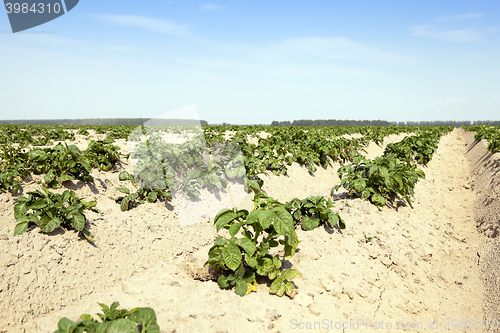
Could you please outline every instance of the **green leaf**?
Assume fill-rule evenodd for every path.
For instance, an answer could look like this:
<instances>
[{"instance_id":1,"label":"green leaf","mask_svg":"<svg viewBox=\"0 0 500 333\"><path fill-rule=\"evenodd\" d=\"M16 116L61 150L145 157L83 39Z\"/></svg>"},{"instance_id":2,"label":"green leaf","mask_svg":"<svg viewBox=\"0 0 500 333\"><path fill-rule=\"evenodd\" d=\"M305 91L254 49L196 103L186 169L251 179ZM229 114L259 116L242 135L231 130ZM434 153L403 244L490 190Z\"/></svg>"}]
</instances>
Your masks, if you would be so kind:
<instances>
[{"instance_id":1,"label":"green leaf","mask_svg":"<svg viewBox=\"0 0 500 333\"><path fill-rule=\"evenodd\" d=\"M283 271L281 275L285 280L290 280L296 277L298 277L302 276L302 273L294 269L287 269Z\"/></svg>"},{"instance_id":2,"label":"green leaf","mask_svg":"<svg viewBox=\"0 0 500 333\"><path fill-rule=\"evenodd\" d=\"M49 157L47 153L46 153L41 150L35 149L31 151L30 152L30 159L40 162L44 161Z\"/></svg>"},{"instance_id":3,"label":"green leaf","mask_svg":"<svg viewBox=\"0 0 500 333\"><path fill-rule=\"evenodd\" d=\"M94 321L94 319L91 315L87 314L82 314L80 317L81 320L86 321Z\"/></svg>"},{"instance_id":4,"label":"green leaf","mask_svg":"<svg viewBox=\"0 0 500 333\"><path fill-rule=\"evenodd\" d=\"M20 235L27 231L29 224L29 223L27 220L26 222L22 222L17 224L14 231L14 236Z\"/></svg>"},{"instance_id":5,"label":"green leaf","mask_svg":"<svg viewBox=\"0 0 500 333\"><path fill-rule=\"evenodd\" d=\"M219 237L215 240L214 245L215 246L225 246L227 243L227 239L223 237Z\"/></svg>"},{"instance_id":6,"label":"green leaf","mask_svg":"<svg viewBox=\"0 0 500 333\"><path fill-rule=\"evenodd\" d=\"M279 270L275 269L276 270L271 270L273 271L269 272L268 277L271 281L272 280L276 279L279 273Z\"/></svg>"},{"instance_id":7,"label":"green leaf","mask_svg":"<svg viewBox=\"0 0 500 333\"><path fill-rule=\"evenodd\" d=\"M149 333L160 333L160 329L157 323L157 319L154 310L150 308L141 308L140 310L129 315L128 318L133 321L137 324L144 326L142 332Z\"/></svg>"},{"instance_id":8,"label":"green leaf","mask_svg":"<svg viewBox=\"0 0 500 333\"><path fill-rule=\"evenodd\" d=\"M36 210L43 208L47 206L47 200L43 198L40 198L26 208Z\"/></svg>"},{"instance_id":9,"label":"green leaf","mask_svg":"<svg viewBox=\"0 0 500 333\"><path fill-rule=\"evenodd\" d=\"M380 166L379 169L380 176L384 177L382 178L387 178L389 173L387 168L382 166Z\"/></svg>"},{"instance_id":10,"label":"green leaf","mask_svg":"<svg viewBox=\"0 0 500 333\"><path fill-rule=\"evenodd\" d=\"M235 223L229 227L229 233L231 237L234 237L239 231L240 230L243 223Z\"/></svg>"},{"instance_id":11,"label":"green leaf","mask_svg":"<svg viewBox=\"0 0 500 333\"><path fill-rule=\"evenodd\" d=\"M23 216L27 213L28 209L26 202L24 202L18 201L15 206L14 209L14 217L17 219L22 216Z\"/></svg>"},{"instance_id":12,"label":"green leaf","mask_svg":"<svg viewBox=\"0 0 500 333\"><path fill-rule=\"evenodd\" d=\"M49 233L53 231L58 227L60 226L61 222L61 220L57 217L50 218L49 216L45 215L43 215L40 220L39 222L39 226L42 231L46 233Z\"/></svg>"},{"instance_id":13,"label":"green leaf","mask_svg":"<svg viewBox=\"0 0 500 333\"><path fill-rule=\"evenodd\" d=\"M321 222L317 219L312 219L308 216L306 214L303 218L302 223L302 229L308 231L312 230L318 227L320 223Z\"/></svg>"},{"instance_id":14,"label":"green leaf","mask_svg":"<svg viewBox=\"0 0 500 333\"><path fill-rule=\"evenodd\" d=\"M76 230L80 231L84 229L86 220L85 216L81 213L78 212L73 214L72 222L71 224Z\"/></svg>"},{"instance_id":15,"label":"green leaf","mask_svg":"<svg viewBox=\"0 0 500 333\"><path fill-rule=\"evenodd\" d=\"M98 328L96 333L139 333L139 329L137 327L136 323L135 323L129 319L124 318L120 318L115 320L103 323Z\"/></svg>"},{"instance_id":16,"label":"green leaf","mask_svg":"<svg viewBox=\"0 0 500 333\"><path fill-rule=\"evenodd\" d=\"M257 267L257 274L262 276L266 276L273 270L274 266L272 259L265 257L258 260L259 265Z\"/></svg>"},{"instance_id":17,"label":"green leaf","mask_svg":"<svg viewBox=\"0 0 500 333\"><path fill-rule=\"evenodd\" d=\"M386 204L386 200L381 194L377 193L375 193L372 197L371 199L373 204L380 207L384 206Z\"/></svg>"},{"instance_id":18,"label":"green leaf","mask_svg":"<svg viewBox=\"0 0 500 333\"><path fill-rule=\"evenodd\" d=\"M241 251L239 247L233 243L232 242L228 242L227 247L224 248L222 252L222 257L225 263L228 268L234 271L240 266L242 259Z\"/></svg>"},{"instance_id":19,"label":"green leaf","mask_svg":"<svg viewBox=\"0 0 500 333\"><path fill-rule=\"evenodd\" d=\"M277 233L282 235L289 236L293 234L294 228L293 218L291 215L284 207L280 206L275 208L272 210L273 216L273 225Z\"/></svg>"},{"instance_id":20,"label":"green leaf","mask_svg":"<svg viewBox=\"0 0 500 333\"><path fill-rule=\"evenodd\" d=\"M247 224L254 224L258 220L261 226L264 230L268 228L272 224L273 214L271 211L259 209L257 209L253 211L247 216L247 221L246 219Z\"/></svg>"},{"instance_id":21,"label":"green leaf","mask_svg":"<svg viewBox=\"0 0 500 333\"><path fill-rule=\"evenodd\" d=\"M130 194L130 190L127 188L121 187L117 187L116 189L121 192L126 194Z\"/></svg>"},{"instance_id":22,"label":"green leaf","mask_svg":"<svg viewBox=\"0 0 500 333\"><path fill-rule=\"evenodd\" d=\"M130 200L129 196L127 196L123 198L120 205L121 211L125 211L129 210L129 204Z\"/></svg>"},{"instance_id":23,"label":"green leaf","mask_svg":"<svg viewBox=\"0 0 500 333\"><path fill-rule=\"evenodd\" d=\"M272 258L272 259L274 267L278 270L282 267L282 263L278 256L277 255Z\"/></svg>"},{"instance_id":24,"label":"green leaf","mask_svg":"<svg viewBox=\"0 0 500 333\"><path fill-rule=\"evenodd\" d=\"M364 200L369 198L371 193L370 192L368 189L366 189L362 192L361 199Z\"/></svg>"},{"instance_id":25,"label":"green leaf","mask_svg":"<svg viewBox=\"0 0 500 333\"><path fill-rule=\"evenodd\" d=\"M240 265L235 272L234 275L235 278L242 278L244 276L245 272L245 270L244 265Z\"/></svg>"},{"instance_id":26,"label":"green leaf","mask_svg":"<svg viewBox=\"0 0 500 333\"><path fill-rule=\"evenodd\" d=\"M150 192L147 197L148 202L152 202L151 203L157 200L157 192L153 191L154 192Z\"/></svg>"},{"instance_id":27,"label":"green leaf","mask_svg":"<svg viewBox=\"0 0 500 333\"><path fill-rule=\"evenodd\" d=\"M119 180L122 181L128 180L134 177L132 176L126 171L121 171L123 172L120 172L119 176Z\"/></svg>"},{"instance_id":28,"label":"green leaf","mask_svg":"<svg viewBox=\"0 0 500 333\"><path fill-rule=\"evenodd\" d=\"M224 289L229 287L229 283L228 276L222 275L218 277L217 282L220 288Z\"/></svg>"},{"instance_id":29,"label":"green leaf","mask_svg":"<svg viewBox=\"0 0 500 333\"><path fill-rule=\"evenodd\" d=\"M269 293L272 294L277 294L280 288L283 284L284 280L282 276L278 277L271 283L270 289Z\"/></svg>"},{"instance_id":30,"label":"green leaf","mask_svg":"<svg viewBox=\"0 0 500 333\"><path fill-rule=\"evenodd\" d=\"M352 182L352 184L357 192L361 193L366 187L366 180L363 178L359 179L357 179Z\"/></svg>"},{"instance_id":31,"label":"green leaf","mask_svg":"<svg viewBox=\"0 0 500 333\"><path fill-rule=\"evenodd\" d=\"M248 288L246 281L240 278L236 280L235 291L235 293L242 297L245 296Z\"/></svg>"},{"instance_id":32,"label":"green leaf","mask_svg":"<svg viewBox=\"0 0 500 333\"><path fill-rule=\"evenodd\" d=\"M216 225L216 228L217 232L222 228L237 218L237 214L232 210L228 209L225 209L219 212L214 220Z\"/></svg>"},{"instance_id":33,"label":"green leaf","mask_svg":"<svg viewBox=\"0 0 500 333\"><path fill-rule=\"evenodd\" d=\"M239 238L234 241L234 243L244 250L247 254L251 256L255 253L256 249L256 244L249 239L245 238Z\"/></svg>"},{"instance_id":34,"label":"green leaf","mask_svg":"<svg viewBox=\"0 0 500 333\"><path fill-rule=\"evenodd\" d=\"M253 268L256 268L258 264L257 259L256 259L253 257L251 257L247 254L245 254L245 261L248 265L249 266Z\"/></svg>"},{"instance_id":35,"label":"green leaf","mask_svg":"<svg viewBox=\"0 0 500 333\"><path fill-rule=\"evenodd\" d=\"M333 227L338 224L340 218L338 213L329 213L328 216L330 226Z\"/></svg>"},{"instance_id":36,"label":"green leaf","mask_svg":"<svg viewBox=\"0 0 500 333\"><path fill-rule=\"evenodd\" d=\"M425 173L420 169L416 169L415 171L418 177L422 179L425 179Z\"/></svg>"},{"instance_id":37,"label":"green leaf","mask_svg":"<svg viewBox=\"0 0 500 333\"><path fill-rule=\"evenodd\" d=\"M58 331L54 332L55 333L72 333L78 325L78 323L72 321L65 317L61 319L60 319L58 323Z\"/></svg>"},{"instance_id":38,"label":"green leaf","mask_svg":"<svg viewBox=\"0 0 500 333\"><path fill-rule=\"evenodd\" d=\"M66 174L62 174L59 178L59 181L62 182L72 180L74 180L74 177L70 175Z\"/></svg>"},{"instance_id":39,"label":"green leaf","mask_svg":"<svg viewBox=\"0 0 500 333\"><path fill-rule=\"evenodd\" d=\"M42 180L44 184L48 184L52 182L56 177L57 176L53 173L49 173L45 175L42 179Z\"/></svg>"}]
</instances>

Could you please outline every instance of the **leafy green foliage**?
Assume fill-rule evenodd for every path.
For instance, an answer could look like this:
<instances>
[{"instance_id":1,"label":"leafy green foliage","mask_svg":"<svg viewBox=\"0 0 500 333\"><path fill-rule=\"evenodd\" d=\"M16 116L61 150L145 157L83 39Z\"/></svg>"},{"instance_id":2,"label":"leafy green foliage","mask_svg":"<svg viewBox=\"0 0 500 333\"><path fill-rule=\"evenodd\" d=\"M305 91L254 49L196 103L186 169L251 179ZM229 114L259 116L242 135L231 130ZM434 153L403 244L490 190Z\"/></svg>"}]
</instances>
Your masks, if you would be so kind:
<instances>
[{"instance_id":1,"label":"leafy green foliage","mask_svg":"<svg viewBox=\"0 0 500 333\"><path fill-rule=\"evenodd\" d=\"M338 225L340 229L345 229L346 226L344 221L338 213L333 213L331 209L334 207L334 203L330 199L326 199L322 196L312 196L301 200L296 198L285 204L285 208L292 213L296 225L300 223L303 230L312 230L327 222L328 221L331 227Z\"/></svg>"},{"instance_id":2,"label":"leafy green foliage","mask_svg":"<svg viewBox=\"0 0 500 333\"><path fill-rule=\"evenodd\" d=\"M284 204L266 195L255 181L248 180L248 185L254 192L255 209L250 213L246 210L230 209L226 208L220 211L214 220L217 231L223 228L228 230L230 238L220 237L216 239L215 243L209 251L209 258L205 265L209 265L215 270L225 272L216 280L221 288L235 287L235 291L238 295L243 296L252 290L256 275L267 277L272 281L270 293L282 296L286 293L292 293L294 286L291 280L295 277L302 275L298 271L291 269L282 270L283 261L292 257L295 253L299 242L295 229L301 223L304 230L311 230L328 221L333 226L339 224L340 228L345 228L345 224L338 214L331 212L334 203L321 197L310 197L302 200L296 199ZM283 254L282 258L277 254L273 254L270 249L282 246Z\"/></svg>"},{"instance_id":3,"label":"leafy green foliage","mask_svg":"<svg viewBox=\"0 0 500 333\"><path fill-rule=\"evenodd\" d=\"M359 127L302 127L292 126L288 127L274 126L204 126L204 135L209 145L226 141L238 144L245 158L245 165L248 179L257 180L256 175L271 173L287 175L287 168L294 162L308 167L311 172L315 172L318 166L325 167L332 161L339 160L343 163L350 158L350 153L363 151L370 141L374 141L378 144L382 143L385 136L398 133L415 131L417 127L405 126L373 127L375 126ZM361 138L347 139L341 135L359 133L365 135ZM224 138L226 131L236 131L228 138ZM256 140L257 144L251 143L251 140ZM267 133L261 136L263 132Z\"/></svg>"},{"instance_id":4,"label":"leafy green foliage","mask_svg":"<svg viewBox=\"0 0 500 333\"><path fill-rule=\"evenodd\" d=\"M388 200L393 199L393 196L397 194L403 197L413 209L410 197L414 197L414 188L419 178L425 178L424 172L408 162L401 161L393 155L378 157L371 161L360 155L353 157L353 163L339 168L338 175L341 180L341 184L337 185L332 188L332 194L341 187L345 188L350 194L362 199L368 199L375 205L381 207L385 205Z\"/></svg>"},{"instance_id":5,"label":"leafy green foliage","mask_svg":"<svg viewBox=\"0 0 500 333\"><path fill-rule=\"evenodd\" d=\"M126 211L138 204L142 204L146 202L155 202L158 200L168 200L172 199L172 196L168 189L159 189L139 187L136 184L134 176L126 171L122 171L119 175L119 179L122 181L130 180L136 189L136 192L131 192L128 188L122 187L116 189L126 195L122 196L115 199L116 202L120 204L121 211Z\"/></svg>"},{"instance_id":6,"label":"leafy green foliage","mask_svg":"<svg viewBox=\"0 0 500 333\"><path fill-rule=\"evenodd\" d=\"M102 322L97 321L90 314L84 314L80 316L81 321L74 322L66 318L59 319L58 328L54 333L83 333L81 332L95 333L160 333L160 328L157 323L156 315L153 309L149 308L135 308L129 311L125 309L117 310L119 303L115 302L109 307L102 303L97 303L101 306L103 313L98 315Z\"/></svg>"},{"instance_id":7,"label":"leafy green foliage","mask_svg":"<svg viewBox=\"0 0 500 333\"><path fill-rule=\"evenodd\" d=\"M35 175L45 174L42 181L47 186L53 188L60 187L64 181L77 179L85 181L90 181L94 179L91 175L92 170L89 159L83 154L76 145L59 144L50 148L36 148L30 151L29 158L31 162L31 170Z\"/></svg>"},{"instance_id":8,"label":"leafy green foliage","mask_svg":"<svg viewBox=\"0 0 500 333\"><path fill-rule=\"evenodd\" d=\"M225 209L219 212L214 221L218 232L222 228L229 229L230 238L218 237L214 245L209 251L209 258L207 262L213 269L226 272L216 280L221 288L226 288L230 286L235 286L235 292L242 297L251 289L251 285L255 280L255 275L265 276L272 280L278 277L282 263L279 254L271 254L269 249L283 245L285 250L285 258L292 257L298 245L298 239L295 231L291 214L283 207L276 207L267 209L258 209L249 213L245 210ZM236 237L238 233L243 237Z\"/></svg>"},{"instance_id":9,"label":"leafy green foliage","mask_svg":"<svg viewBox=\"0 0 500 333\"><path fill-rule=\"evenodd\" d=\"M85 152L85 156L90 160L90 164L92 167L96 167L103 171L109 171L113 169L120 158L120 154L118 153L119 147L108 144L101 140L97 141L91 140Z\"/></svg>"},{"instance_id":10,"label":"leafy green foliage","mask_svg":"<svg viewBox=\"0 0 500 333\"><path fill-rule=\"evenodd\" d=\"M22 149L7 145L1 145L0 170L0 193L11 190L14 195L18 192L21 187L22 181L29 175L30 171L29 166L25 162L28 158L29 154Z\"/></svg>"},{"instance_id":11,"label":"leafy green foliage","mask_svg":"<svg viewBox=\"0 0 500 333\"><path fill-rule=\"evenodd\" d=\"M408 136L399 142L388 144L384 152L384 155L394 154L398 159L409 162L414 160L420 164L427 164L431 160L434 153L437 150L439 141L442 134L450 131L452 127L445 126L428 129L424 131L417 131L416 135L412 136Z\"/></svg>"},{"instance_id":12,"label":"leafy green foliage","mask_svg":"<svg viewBox=\"0 0 500 333\"><path fill-rule=\"evenodd\" d=\"M475 125L471 126L466 126L464 130L471 131L475 131L476 133L474 137L475 141L480 141L484 139L488 140L488 149L492 154L496 153L500 151L500 127L496 126L484 125Z\"/></svg>"},{"instance_id":13,"label":"leafy green foliage","mask_svg":"<svg viewBox=\"0 0 500 333\"><path fill-rule=\"evenodd\" d=\"M39 190L28 192L28 197L20 196L17 201L14 207L14 213L17 223L14 231L14 235L24 234L31 225L36 225L45 233L49 233L60 227L72 228L83 233L83 234L89 241L93 242L90 232L86 227L86 216L83 214L85 210L101 213L95 207L97 203L93 201L88 202L78 197L74 191L66 190L61 194L50 192L47 188L42 186L43 192Z\"/></svg>"}]
</instances>

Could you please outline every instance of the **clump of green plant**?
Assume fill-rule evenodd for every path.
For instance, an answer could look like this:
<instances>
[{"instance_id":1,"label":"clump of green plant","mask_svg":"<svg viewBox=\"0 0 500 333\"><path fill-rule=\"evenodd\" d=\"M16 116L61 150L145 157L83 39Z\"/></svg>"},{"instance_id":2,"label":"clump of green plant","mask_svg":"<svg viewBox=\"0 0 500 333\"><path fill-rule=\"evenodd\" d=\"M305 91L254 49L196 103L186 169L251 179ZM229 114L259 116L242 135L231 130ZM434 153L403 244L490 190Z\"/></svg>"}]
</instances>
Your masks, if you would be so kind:
<instances>
[{"instance_id":1,"label":"clump of green plant","mask_svg":"<svg viewBox=\"0 0 500 333\"><path fill-rule=\"evenodd\" d=\"M89 134L88 130L85 128L80 128L77 132L78 135L83 135L88 136Z\"/></svg>"},{"instance_id":2,"label":"clump of green plant","mask_svg":"<svg viewBox=\"0 0 500 333\"><path fill-rule=\"evenodd\" d=\"M122 196L115 199L116 202L120 204L121 211L126 211L133 207L134 205L138 204L142 204L146 202L155 202L159 199L169 200L172 199L172 194L168 190L168 188L163 189L159 188L152 188L138 187L136 182L134 176L126 171L122 171L119 175L119 179L122 181L130 180L136 189L136 192L131 192L128 188L122 187L115 188L126 195ZM143 186L148 186L148 184L144 184ZM164 182L164 188L166 185Z\"/></svg>"},{"instance_id":3,"label":"clump of green plant","mask_svg":"<svg viewBox=\"0 0 500 333\"><path fill-rule=\"evenodd\" d=\"M442 133L439 129L434 130L428 130L425 132L418 131L416 136L408 136L399 142L388 144L384 152L384 155L394 154L398 159L410 162L414 160L420 164L427 164L431 160L434 153L438 147L438 143Z\"/></svg>"},{"instance_id":4,"label":"clump of green plant","mask_svg":"<svg viewBox=\"0 0 500 333\"><path fill-rule=\"evenodd\" d=\"M96 167L103 171L107 171L112 170L115 166L120 157L120 153L117 151L120 150L120 147L108 144L101 140L96 141L92 140L88 145L88 146L84 153L86 157L90 160L90 164L92 167Z\"/></svg>"},{"instance_id":5,"label":"clump of green plant","mask_svg":"<svg viewBox=\"0 0 500 333\"><path fill-rule=\"evenodd\" d=\"M215 270L224 272L217 281L221 288L235 287L236 294L243 296L254 289L256 275L266 277L272 281L269 293L281 296L286 294L292 297L294 290L294 285L290 280L301 275L297 270L291 269L282 270L283 260L287 260L294 255L299 242L295 229L301 223L304 230L311 230L328 221L333 226L339 224L341 228L345 228L345 224L338 214L334 214L331 210L333 203L321 197L310 197L303 200L296 199L284 204L266 195L256 181L247 180L247 186L254 191L255 208L250 214L247 210L229 209L222 209L214 219L217 231L225 227L229 232L230 238L218 237L209 252L209 258L205 265L209 265ZM280 257L278 250L273 255L269 250L282 245L283 257ZM238 234L243 237L236 237Z\"/></svg>"},{"instance_id":6,"label":"clump of green plant","mask_svg":"<svg viewBox=\"0 0 500 333\"><path fill-rule=\"evenodd\" d=\"M14 195L18 192L24 179L28 176L30 172L29 153L20 148L16 148L9 145L2 144L0 147L1 151L0 158L0 193L10 190Z\"/></svg>"},{"instance_id":7,"label":"clump of green plant","mask_svg":"<svg viewBox=\"0 0 500 333\"><path fill-rule=\"evenodd\" d=\"M65 317L59 320L58 325L58 329L53 333L80 333L84 332L93 333L110 333L114 332L125 333L160 333L160 328L157 323L156 315L153 309L147 307L141 308L135 308L129 311L125 309L117 310L119 303L115 302L109 307L102 303L97 303L101 306L103 313L98 315L102 322L97 321L90 314L82 314L80 317L81 321L74 322Z\"/></svg>"},{"instance_id":8,"label":"clump of green plant","mask_svg":"<svg viewBox=\"0 0 500 333\"><path fill-rule=\"evenodd\" d=\"M375 205L381 207L385 205L388 200L394 199L394 195L399 195L407 201L411 208L413 208L410 197L414 197L414 188L419 178L425 178L424 172L408 162L401 161L390 153L389 155L378 157L373 160L367 159L360 155L354 157L352 164L345 165L338 170L338 175L341 180L341 184L333 187L331 191L332 195L342 187L346 189L350 194L362 199L368 199Z\"/></svg>"},{"instance_id":9,"label":"clump of green plant","mask_svg":"<svg viewBox=\"0 0 500 333\"><path fill-rule=\"evenodd\" d=\"M338 213L333 213L332 208L334 207L334 203L330 199L326 199L322 196L312 196L301 200L296 198L285 204L286 209L291 212L296 226L300 224L303 230L312 230L327 222L328 221L331 227L338 225L340 229L345 229L346 226L344 221Z\"/></svg>"},{"instance_id":10,"label":"clump of green plant","mask_svg":"<svg viewBox=\"0 0 500 333\"><path fill-rule=\"evenodd\" d=\"M280 244L284 246L284 255L283 260L292 257L298 245L298 239L294 227L292 215L283 207L275 207L270 209L257 209L250 213L246 210L226 209L219 212L215 218L215 222L217 231L224 228L229 230L230 238L220 237L216 239L215 243L209 251L209 258L207 262L213 269L225 272L218 278L217 282L221 288L235 287L236 294L243 296L250 290L256 274L267 277L272 281L270 293L281 296L286 292L291 292L294 288L290 280L302 273L292 269L280 270L282 263L279 254L270 254L270 249L276 247ZM239 232L242 237L236 237Z\"/></svg>"},{"instance_id":11,"label":"clump of green plant","mask_svg":"<svg viewBox=\"0 0 500 333\"><path fill-rule=\"evenodd\" d=\"M14 214L17 224L14 231L14 235L20 235L27 231L30 226L36 225L45 233L50 233L59 227L72 228L81 232L90 242L94 242L90 232L85 225L87 220L84 214L84 210L101 213L96 207L97 201L92 201L88 202L78 197L74 191L66 190L62 194L50 192L46 187L42 186L43 192L39 190L28 192L28 197L20 196L17 201L14 207Z\"/></svg>"},{"instance_id":12,"label":"clump of green plant","mask_svg":"<svg viewBox=\"0 0 500 333\"><path fill-rule=\"evenodd\" d=\"M30 160L32 164L32 170L35 175L45 174L42 181L47 187L54 188L62 186L62 182L77 179L85 181L90 181L94 178L91 176L92 168L88 159L80 150L76 145L59 144L50 148L36 148L30 151Z\"/></svg>"}]
</instances>

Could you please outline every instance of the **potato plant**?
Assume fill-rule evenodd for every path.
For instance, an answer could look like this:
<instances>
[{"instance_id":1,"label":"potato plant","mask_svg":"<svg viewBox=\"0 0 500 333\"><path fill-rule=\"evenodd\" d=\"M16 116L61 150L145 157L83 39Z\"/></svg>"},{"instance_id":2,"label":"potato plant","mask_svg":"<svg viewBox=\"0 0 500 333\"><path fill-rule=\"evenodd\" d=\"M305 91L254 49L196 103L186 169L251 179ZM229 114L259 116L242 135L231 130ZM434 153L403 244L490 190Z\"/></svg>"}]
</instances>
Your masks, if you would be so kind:
<instances>
[{"instance_id":1,"label":"potato plant","mask_svg":"<svg viewBox=\"0 0 500 333\"><path fill-rule=\"evenodd\" d=\"M333 213L331 209L334 207L334 203L330 199L326 199L322 196L312 196L301 200L296 198L285 204L286 209L291 212L296 226L300 224L303 230L312 230L327 222L328 222L331 227L337 226L341 229L345 229L346 226L344 221L338 213Z\"/></svg>"},{"instance_id":2,"label":"potato plant","mask_svg":"<svg viewBox=\"0 0 500 333\"><path fill-rule=\"evenodd\" d=\"M157 323L156 315L154 310L148 307L140 308L135 308L129 311L125 309L117 310L119 303L115 302L109 307L102 303L98 303L102 309L102 314L97 314L101 321L101 323L88 314L82 314L80 317L81 321L75 322L65 318L60 319L58 323L58 329L53 333L84 333L82 332L94 333L160 333L160 328Z\"/></svg>"},{"instance_id":3,"label":"potato plant","mask_svg":"<svg viewBox=\"0 0 500 333\"><path fill-rule=\"evenodd\" d=\"M217 282L222 289L231 286L235 286L235 292L242 297L248 292L257 275L268 277L272 282L270 293L277 294L281 296L286 292L291 292L294 288L290 280L301 275L298 271L291 269L280 271L282 264L279 254L271 254L269 249L283 245L285 253L283 259L293 256L298 244L298 238L294 229L293 219L290 213L283 207L276 207L269 209L258 209L249 213L245 210L225 209L219 212L215 219L215 223L217 231L224 228L229 230L230 238L221 237L217 238L214 245L209 251L209 258L207 262L213 269L226 273L218 278ZM239 233L241 237L235 237Z\"/></svg>"},{"instance_id":4,"label":"potato plant","mask_svg":"<svg viewBox=\"0 0 500 333\"><path fill-rule=\"evenodd\" d=\"M37 175L44 174L42 182L48 187L55 188L62 186L62 182L77 179L85 181L90 181L94 179L91 175L92 169L90 160L83 154L76 145L59 144L50 148L36 148L30 151L29 157L31 162L31 171Z\"/></svg>"},{"instance_id":5,"label":"potato plant","mask_svg":"<svg viewBox=\"0 0 500 333\"><path fill-rule=\"evenodd\" d=\"M290 280L301 275L296 269L282 269L282 263L294 255L299 242L295 229L301 223L304 230L311 230L328 220L331 226L339 224L340 228L345 228L345 224L338 214L334 214L331 210L333 203L321 197L310 197L303 200L296 199L284 204L268 196L261 190L261 186L255 181L247 180L248 187L252 189L254 193L255 208L250 214L247 210L229 209L223 209L217 215L214 220L217 232L223 228L228 230L230 238L218 237L209 252L209 258L205 265L210 265L213 269L225 273L216 280L221 288L235 287L236 294L243 296L254 289L256 275L267 277L271 282L270 293L280 296L293 294L294 285ZM283 256L279 256L279 251L270 252L271 248L282 246Z\"/></svg>"},{"instance_id":6,"label":"potato plant","mask_svg":"<svg viewBox=\"0 0 500 333\"><path fill-rule=\"evenodd\" d=\"M126 211L133 207L134 205L138 204L142 204L146 202L156 202L156 200L161 199L168 200L172 199L172 196L168 189L157 189L153 188L151 184L149 184L152 187L139 187L136 182L134 176L126 171L122 171L119 175L119 179L122 181L130 180L137 191L131 192L128 188L122 187L115 188L126 195L122 196L115 199L116 202L120 204L121 211ZM143 184L147 186L149 183Z\"/></svg>"},{"instance_id":7,"label":"potato plant","mask_svg":"<svg viewBox=\"0 0 500 333\"><path fill-rule=\"evenodd\" d=\"M387 201L393 199L395 195L399 195L407 201L411 208L413 208L410 197L414 197L414 188L419 178L425 178L424 172L408 162L401 161L393 155L377 157L373 160L367 159L360 155L354 157L352 164L345 165L338 170L338 175L341 180L341 184L333 187L331 191L332 195L342 187L346 189L350 194L362 199L368 199L375 205L381 207L385 205Z\"/></svg>"},{"instance_id":8,"label":"potato plant","mask_svg":"<svg viewBox=\"0 0 500 333\"><path fill-rule=\"evenodd\" d=\"M119 148L120 147L108 144L101 140L95 141L96 140L91 140L87 148L84 152L85 157L89 159L91 166L103 171L109 171L113 169L120 158Z\"/></svg>"},{"instance_id":9,"label":"potato plant","mask_svg":"<svg viewBox=\"0 0 500 333\"><path fill-rule=\"evenodd\" d=\"M11 191L14 195L20 190L22 181L29 175L30 171L29 166L26 161L30 155L22 149L13 147L9 145L1 145L0 164L0 193L7 191Z\"/></svg>"},{"instance_id":10,"label":"potato plant","mask_svg":"<svg viewBox=\"0 0 500 333\"><path fill-rule=\"evenodd\" d=\"M93 242L90 232L86 227L86 218L84 214L85 210L102 213L94 207L98 204L94 201L88 202L78 197L74 191L66 190L62 194L50 192L47 188L42 186L43 192L39 190L28 192L28 197L20 196L14 206L14 214L17 224L14 231L14 235L20 235L27 231L30 226L36 225L45 233L50 233L59 227L72 228L81 232L89 241Z\"/></svg>"},{"instance_id":11,"label":"potato plant","mask_svg":"<svg viewBox=\"0 0 500 333\"><path fill-rule=\"evenodd\" d=\"M500 151L500 126L480 125L474 125L472 126L467 126L463 128L468 131L476 131L474 138L478 142L484 139L488 140L488 145L487 149L493 154Z\"/></svg>"},{"instance_id":12,"label":"potato plant","mask_svg":"<svg viewBox=\"0 0 500 333\"><path fill-rule=\"evenodd\" d=\"M394 154L398 159L410 162L415 161L419 164L427 164L431 160L434 153L437 150L439 141L442 134L450 131L451 127L444 126L442 127L437 127L425 130L426 131L417 131L416 135L412 136L408 136L399 142L388 144L384 152L384 155Z\"/></svg>"}]
</instances>

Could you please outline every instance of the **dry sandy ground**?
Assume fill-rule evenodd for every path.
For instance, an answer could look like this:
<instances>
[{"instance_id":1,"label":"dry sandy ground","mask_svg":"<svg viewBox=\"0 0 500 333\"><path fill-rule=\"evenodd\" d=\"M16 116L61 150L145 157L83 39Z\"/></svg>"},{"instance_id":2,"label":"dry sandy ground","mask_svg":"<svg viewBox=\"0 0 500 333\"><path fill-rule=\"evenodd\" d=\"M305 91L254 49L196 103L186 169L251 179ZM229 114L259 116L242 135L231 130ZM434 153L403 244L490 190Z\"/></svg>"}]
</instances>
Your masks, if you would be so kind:
<instances>
[{"instance_id":1,"label":"dry sandy ground","mask_svg":"<svg viewBox=\"0 0 500 333\"><path fill-rule=\"evenodd\" d=\"M0 332L54 332L61 317L77 320L81 313L95 314L101 310L97 302L111 303L116 300L125 308L149 306L155 309L162 332L290 332L309 327L315 332L372 331L363 324L368 322L383 331L402 326L413 332L422 332L438 325L433 331L446 331L446 323L452 328L453 319L467 321L453 332L483 331L469 327L486 326L484 320L498 319L498 246L499 184L498 159L487 152L484 142L473 145L473 135L460 129L442 137L439 147L432 161L424 168L426 179L417 183L414 210L399 201L380 209L367 202L340 194L335 196L336 208L348 224L344 231L322 227L309 232L299 231L300 249L288 264L303 273L303 277L295 280L299 293L293 300L268 294L269 286L260 283L257 292L241 298L231 290L220 290L215 282L194 280L195 272L207 260L207 253L217 235L210 220L180 228L175 208L167 203L146 204L124 213L113 200L119 193L113 188L124 184L118 180L118 174L94 171L95 185L74 182L69 187L88 200L96 199L104 215L87 213L96 242L94 247L73 232L59 230L47 235L35 229L14 238L13 195L0 194L0 314ZM319 168L314 176L295 164L286 176L266 176L264 188L268 194L282 201L321 194L329 195L330 189L339 182L336 172L339 165L335 164L325 169ZM373 144L368 150L369 157L380 155L384 149ZM385 143L402 140L402 135L389 138ZM252 206L250 196L240 206ZM25 192L36 189L38 184L25 187ZM376 238L367 242L363 234Z\"/></svg>"}]
</instances>

